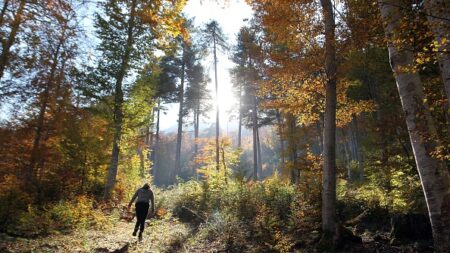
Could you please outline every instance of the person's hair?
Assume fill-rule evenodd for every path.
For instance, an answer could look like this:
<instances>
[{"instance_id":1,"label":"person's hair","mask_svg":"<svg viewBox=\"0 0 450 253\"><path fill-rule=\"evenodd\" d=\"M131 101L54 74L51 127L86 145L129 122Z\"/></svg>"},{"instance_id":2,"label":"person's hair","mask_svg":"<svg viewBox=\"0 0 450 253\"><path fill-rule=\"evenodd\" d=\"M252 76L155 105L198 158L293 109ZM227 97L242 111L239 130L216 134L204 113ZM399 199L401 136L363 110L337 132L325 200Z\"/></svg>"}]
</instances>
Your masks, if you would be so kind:
<instances>
[{"instance_id":1,"label":"person's hair","mask_svg":"<svg viewBox=\"0 0 450 253\"><path fill-rule=\"evenodd\" d=\"M148 183L145 183L142 188L148 190L149 190L150 187Z\"/></svg>"}]
</instances>

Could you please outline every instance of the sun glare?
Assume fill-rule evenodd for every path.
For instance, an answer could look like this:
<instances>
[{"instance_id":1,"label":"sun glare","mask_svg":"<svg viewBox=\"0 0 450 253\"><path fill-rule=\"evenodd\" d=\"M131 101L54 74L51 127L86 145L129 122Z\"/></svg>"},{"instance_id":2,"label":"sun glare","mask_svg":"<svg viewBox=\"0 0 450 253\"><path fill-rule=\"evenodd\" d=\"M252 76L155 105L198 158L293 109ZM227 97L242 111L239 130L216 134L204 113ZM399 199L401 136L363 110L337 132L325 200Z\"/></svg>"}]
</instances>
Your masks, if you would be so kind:
<instances>
[{"instance_id":1,"label":"sun glare","mask_svg":"<svg viewBox=\"0 0 450 253\"><path fill-rule=\"evenodd\" d=\"M218 94L218 102L220 118L220 124L222 128L230 119L233 112L236 108L237 103L237 99L233 91L233 89L229 74L229 70L223 65L218 65L218 81L219 85ZM209 121L214 122L216 113L216 99L214 79L211 78L212 80L209 84L210 91L212 100L211 103L213 107L209 114ZM214 72L213 70L209 72L212 78L214 76Z\"/></svg>"},{"instance_id":2,"label":"sun glare","mask_svg":"<svg viewBox=\"0 0 450 253\"><path fill-rule=\"evenodd\" d=\"M223 112L228 112L233 109L236 105L236 99L234 95L232 90L227 87L223 87L221 92L219 87L219 100L218 98L219 104L219 109Z\"/></svg>"},{"instance_id":3,"label":"sun glare","mask_svg":"<svg viewBox=\"0 0 450 253\"><path fill-rule=\"evenodd\" d=\"M237 1L231 1L225 5L218 4L213 1L189 0L183 12L189 17L194 18L194 24L199 27L212 19L217 20L222 27L231 47L235 40L240 27L244 25L244 20L250 19L252 15L251 7L241 0ZM229 69L235 65L228 59L229 56L225 53L218 52L218 71L219 93L218 97L220 114L220 127L225 130L227 124L230 120L231 113L230 112L237 103L237 99L233 93L232 85L229 74ZM215 106L216 97L215 95L214 76L212 56L208 56L203 63L206 68L210 69L209 76L212 81L207 85L210 91L212 108L208 114L208 118L204 117L201 121L204 125L214 124L216 111ZM161 129L172 128L178 119L178 104L171 104L166 106L168 108L161 121ZM233 114L237 114L235 110Z\"/></svg>"}]
</instances>

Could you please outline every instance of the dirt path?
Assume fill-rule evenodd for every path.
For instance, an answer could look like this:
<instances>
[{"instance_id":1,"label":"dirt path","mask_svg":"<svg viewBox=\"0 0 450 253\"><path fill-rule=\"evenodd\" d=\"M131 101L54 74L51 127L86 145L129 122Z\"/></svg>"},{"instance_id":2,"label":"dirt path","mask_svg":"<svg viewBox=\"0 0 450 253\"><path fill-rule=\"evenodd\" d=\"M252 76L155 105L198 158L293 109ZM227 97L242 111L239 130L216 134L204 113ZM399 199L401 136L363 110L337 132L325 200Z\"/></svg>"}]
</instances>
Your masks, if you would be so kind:
<instances>
[{"instance_id":1,"label":"dirt path","mask_svg":"<svg viewBox=\"0 0 450 253\"><path fill-rule=\"evenodd\" d=\"M176 219L170 218L159 220L151 220L147 222L147 226L143 236L143 240L139 242L137 238L131 235L134 223L130 222L118 222L114 228L107 231L79 230L67 235L54 235L47 237L32 239L17 238L8 236L4 234L0 234L0 252L150 252L154 253L161 252L192 252L193 249L186 246L192 232L190 227L186 224L179 222Z\"/></svg>"},{"instance_id":2,"label":"dirt path","mask_svg":"<svg viewBox=\"0 0 450 253\"><path fill-rule=\"evenodd\" d=\"M107 231L85 230L80 230L64 235L55 235L33 239L29 239L13 237L4 234L0 234L0 253L25 252L73 252L114 253L133 252L158 253L169 253L174 252L178 253L213 252L227 252L221 240L216 238L206 242L203 238L205 232L195 230L187 224L180 222L177 219L169 217L162 219L152 219L147 222L147 226L143 236L143 240L139 242L137 237L132 236L134 223L121 221L115 224L113 228ZM373 238L364 238L364 246L358 250L351 252L387 252L391 253L410 252L433 252L425 249L419 250L413 245L401 247L397 247L389 245L388 241L384 240L380 242L373 241ZM312 248L304 248L299 252L317 252ZM261 252L250 247L243 251L250 252Z\"/></svg>"}]
</instances>

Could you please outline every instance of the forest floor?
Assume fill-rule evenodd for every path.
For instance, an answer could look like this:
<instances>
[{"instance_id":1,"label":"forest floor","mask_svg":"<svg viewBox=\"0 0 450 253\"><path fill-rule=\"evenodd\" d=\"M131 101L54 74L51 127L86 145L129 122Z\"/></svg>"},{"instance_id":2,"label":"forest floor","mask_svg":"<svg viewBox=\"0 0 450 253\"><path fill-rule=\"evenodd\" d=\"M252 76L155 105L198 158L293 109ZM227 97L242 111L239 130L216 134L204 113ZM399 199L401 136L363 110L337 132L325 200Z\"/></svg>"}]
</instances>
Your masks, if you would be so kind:
<instances>
[{"instance_id":1,"label":"forest floor","mask_svg":"<svg viewBox=\"0 0 450 253\"><path fill-rule=\"evenodd\" d=\"M215 240L203 240L200 231L190 224L181 222L176 218L170 215L167 215L163 218L147 220L146 228L144 232L142 241L139 241L137 237L132 236L134 221L130 222L122 220L117 222L110 228L106 230L78 229L66 234L57 234L35 238L31 238L15 237L4 234L0 234L0 253L25 252L93 252L100 253L145 252L151 253L188 252L234 252L234 250L230 251L225 248L223 242ZM387 239L379 241L374 241L372 236L362 236L363 244L357 247L352 247L342 252L390 252L394 253L407 252L432 252L432 250L418 250L414 245L395 247L390 245ZM248 242L248 248L236 252L259 252L252 245L265 242ZM317 252L314 248L310 247L295 250L294 252Z\"/></svg>"},{"instance_id":2,"label":"forest floor","mask_svg":"<svg viewBox=\"0 0 450 253\"><path fill-rule=\"evenodd\" d=\"M0 234L0 252L103 252L208 252L211 250L199 248L198 242L195 246L188 243L190 236L193 235L191 226L185 223L179 222L176 218L169 217L162 219L151 219L147 221L147 226L142 241L138 241L137 237L132 236L134 222L118 221L113 228L106 230L77 230L67 234L53 235L45 237L31 239L16 237L12 237L5 234Z\"/></svg>"}]
</instances>

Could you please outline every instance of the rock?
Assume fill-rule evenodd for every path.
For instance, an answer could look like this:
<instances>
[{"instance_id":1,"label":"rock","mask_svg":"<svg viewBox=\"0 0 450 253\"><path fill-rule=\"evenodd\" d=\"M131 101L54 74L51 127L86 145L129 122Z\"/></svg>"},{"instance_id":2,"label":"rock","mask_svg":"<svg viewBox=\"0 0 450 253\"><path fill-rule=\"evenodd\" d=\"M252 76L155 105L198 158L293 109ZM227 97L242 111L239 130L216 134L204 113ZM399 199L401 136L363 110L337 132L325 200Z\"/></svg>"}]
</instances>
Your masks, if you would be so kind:
<instances>
[{"instance_id":1,"label":"rock","mask_svg":"<svg viewBox=\"0 0 450 253\"><path fill-rule=\"evenodd\" d=\"M413 241L417 241L432 240L432 235L431 226L427 214L406 214L404 215L397 215L391 218L391 231L390 236L392 245L396 245L400 244L404 242Z\"/></svg>"},{"instance_id":2,"label":"rock","mask_svg":"<svg viewBox=\"0 0 450 253\"><path fill-rule=\"evenodd\" d=\"M202 223L205 221L198 214L186 207L182 206L182 207L177 210L176 210L175 214L179 219L181 222L196 223Z\"/></svg>"}]
</instances>

